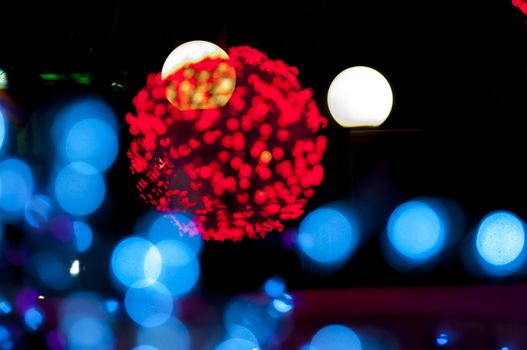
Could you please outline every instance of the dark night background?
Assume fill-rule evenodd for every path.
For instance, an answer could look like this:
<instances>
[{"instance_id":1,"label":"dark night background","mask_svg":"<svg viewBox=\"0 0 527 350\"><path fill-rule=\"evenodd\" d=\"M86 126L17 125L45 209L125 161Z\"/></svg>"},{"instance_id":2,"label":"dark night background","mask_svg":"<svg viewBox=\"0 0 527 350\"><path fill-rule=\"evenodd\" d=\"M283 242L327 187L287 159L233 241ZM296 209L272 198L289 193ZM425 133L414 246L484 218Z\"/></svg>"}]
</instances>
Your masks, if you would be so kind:
<instances>
[{"instance_id":1,"label":"dark night background","mask_svg":"<svg viewBox=\"0 0 527 350\"><path fill-rule=\"evenodd\" d=\"M147 73L159 71L167 55L178 45L189 40L208 40L224 47L248 45L300 69L299 80L304 86L312 87L320 110L330 119L325 97L330 83L339 72L351 66L364 65L377 69L388 78L394 93L394 104L390 118L377 130L345 130L332 121L324 132L330 137L330 145L325 157L326 179L307 209L335 200L363 203L365 212L374 219L370 234L351 260L339 271L321 276L312 273L294 251L283 248L280 233L270 234L266 239L237 242L207 242L201 257L201 292L226 295L257 290L266 279L277 274L285 278L291 290L356 287L479 285L523 281L522 276L498 281L472 276L464 267L459 257L461 243L455 246L449 258L429 271L411 274L394 271L385 261L380 246L380 236L389 214L397 204L417 196L441 196L453 198L466 213L465 233L491 210L508 209L527 220L527 186L525 121L527 109L527 17L507 0L471 1L398 2L309 0L305 1L282 1L272 0L249 5L230 2L142 2L94 1L61 5L45 2L38 4L10 4L8 9L2 9L0 53L0 65L10 76L10 94L17 100L26 117L41 111L54 99L75 92L95 92L107 100L121 119L120 149L118 159L109 174L110 212L94 214L105 226L98 229L113 241L105 249L92 250L92 271L107 270L107 261L113 244L131 232L135 219L149 208L138 198L125 153L130 141L123 116L134 108L130 101L144 84ZM76 73L92 73L92 85L84 86L69 82L45 83L38 78L41 73ZM113 293L108 281L90 281L85 274L83 284L107 294ZM122 88L111 87L113 82L121 84ZM297 222L287 224L293 229Z\"/></svg>"}]
</instances>

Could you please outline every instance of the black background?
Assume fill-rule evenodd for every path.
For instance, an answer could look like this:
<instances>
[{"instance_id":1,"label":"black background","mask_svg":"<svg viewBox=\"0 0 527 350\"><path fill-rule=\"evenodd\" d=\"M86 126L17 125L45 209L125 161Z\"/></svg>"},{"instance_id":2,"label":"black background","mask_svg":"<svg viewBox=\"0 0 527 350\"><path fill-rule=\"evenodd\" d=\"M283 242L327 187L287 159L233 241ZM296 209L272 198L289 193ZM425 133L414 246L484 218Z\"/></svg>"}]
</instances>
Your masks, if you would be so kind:
<instances>
[{"instance_id":1,"label":"black background","mask_svg":"<svg viewBox=\"0 0 527 350\"><path fill-rule=\"evenodd\" d=\"M279 274L285 277L291 289L363 286L476 284L494 282L472 276L460 262L457 246L447 260L426 273L412 274L396 272L384 261L379 238L389 213L398 203L416 196L446 196L458 202L466 212L466 233L490 210L509 209L527 220L525 153L527 142L524 125L527 114L527 18L507 0L470 2L458 1L421 2L335 1L270 1L258 3L153 1L141 2L93 1L64 4L44 2L38 4L12 3L3 8L0 24L0 65L10 76L10 93L19 103L26 117L40 113L53 99L76 92L94 92L102 96L112 105L121 121L120 150L117 162L109 173L110 202L94 216L101 226L97 228L110 241L92 251L83 284L107 294L113 293L108 282L89 280L106 269L112 245L131 231L137 217L148 209L138 198L125 153L129 141L123 115L134 110L130 100L145 83L146 74L160 70L167 55L178 45L189 40L209 40L223 47L249 45L300 69L299 82L313 88L320 110L329 117L325 97L331 80L343 69L359 64L377 69L387 77L394 92L394 106L388 121L377 130L348 131L331 121L325 132L331 139L325 160L326 179L307 209L335 200L368 202L365 211L376 220L367 239L350 262L339 271L319 276L295 252L281 247L281 234L273 233L267 239L238 242L207 242L202 255L201 290L208 293L232 293L256 290L270 276ZM66 82L49 85L39 79L40 73L69 73L88 72L95 78L89 88ZM123 89L112 89L112 82L123 84Z\"/></svg>"}]
</instances>

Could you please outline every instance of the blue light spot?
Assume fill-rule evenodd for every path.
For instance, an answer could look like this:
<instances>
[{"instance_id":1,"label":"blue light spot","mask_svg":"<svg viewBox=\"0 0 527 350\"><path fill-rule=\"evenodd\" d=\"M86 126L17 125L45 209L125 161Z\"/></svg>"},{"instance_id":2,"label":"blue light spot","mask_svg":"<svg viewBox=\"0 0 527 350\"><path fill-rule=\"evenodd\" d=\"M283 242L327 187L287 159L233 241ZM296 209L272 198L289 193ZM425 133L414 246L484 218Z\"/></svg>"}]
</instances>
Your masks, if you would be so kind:
<instances>
[{"instance_id":1,"label":"blue light spot","mask_svg":"<svg viewBox=\"0 0 527 350\"><path fill-rule=\"evenodd\" d=\"M525 232L523 223L519 218L510 212L502 211L498 211L490 214L483 219L479 226L476 239L476 247L478 252L485 261L492 265L501 266L511 263L518 258L524 249L525 241Z\"/></svg>"},{"instance_id":2,"label":"blue light spot","mask_svg":"<svg viewBox=\"0 0 527 350\"><path fill-rule=\"evenodd\" d=\"M114 130L103 120L90 118L79 121L72 126L67 133L65 141L65 153L66 157L69 162L84 162L89 164L99 171L103 171L109 168L116 158L118 151L118 143L117 136Z\"/></svg>"},{"instance_id":3,"label":"blue light spot","mask_svg":"<svg viewBox=\"0 0 527 350\"><path fill-rule=\"evenodd\" d=\"M191 347L190 336L184 324L177 319L171 318L161 326L152 328L141 328L138 333L137 340L138 345L149 345L154 347L159 350L172 350L176 349L181 350L190 350Z\"/></svg>"},{"instance_id":4,"label":"blue light spot","mask_svg":"<svg viewBox=\"0 0 527 350\"><path fill-rule=\"evenodd\" d=\"M155 347L148 345L141 345L139 346L135 347L131 350L160 350Z\"/></svg>"},{"instance_id":5,"label":"blue light spot","mask_svg":"<svg viewBox=\"0 0 527 350\"><path fill-rule=\"evenodd\" d=\"M51 288L57 290L63 290L68 288L72 285L73 281L69 271L71 265L65 259L57 255L45 252L39 252L34 257L34 266L38 276L42 283Z\"/></svg>"},{"instance_id":6,"label":"blue light spot","mask_svg":"<svg viewBox=\"0 0 527 350\"><path fill-rule=\"evenodd\" d=\"M148 231L148 237L154 244L164 240L178 240L183 242L189 246L198 255L203 245L203 240L195 224L189 215L182 213L175 213L171 214L166 214L155 219Z\"/></svg>"},{"instance_id":7,"label":"blue light spot","mask_svg":"<svg viewBox=\"0 0 527 350\"><path fill-rule=\"evenodd\" d=\"M505 346L503 348L502 346L500 350L509 350L509 347Z\"/></svg>"},{"instance_id":8,"label":"blue light spot","mask_svg":"<svg viewBox=\"0 0 527 350\"><path fill-rule=\"evenodd\" d=\"M279 296L285 292L285 283L284 279L278 276L276 276L267 280L264 285L264 290L267 295L273 298L275 298Z\"/></svg>"},{"instance_id":9,"label":"blue light spot","mask_svg":"<svg viewBox=\"0 0 527 350\"><path fill-rule=\"evenodd\" d=\"M67 334L68 342L68 349L75 350L98 349L108 349L113 348L114 339L113 338L112 331L109 326L108 323L96 318L88 317L83 317L76 320L71 326Z\"/></svg>"},{"instance_id":10,"label":"blue light spot","mask_svg":"<svg viewBox=\"0 0 527 350\"><path fill-rule=\"evenodd\" d=\"M100 326L96 325L94 329L104 329L109 323L110 319L105 304L98 295L87 292L78 292L68 296L67 298L63 300L58 310L60 331L64 334L76 338L83 335L76 334L80 331L81 326L73 327L76 325L83 324L81 321L88 319L88 325L95 323L100 323ZM95 341L98 342L102 338L99 333L94 335ZM90 333L83 332L89 335Z\"/></svg>"},{"instance_id":11,"label":"blue light spot","mask_svg":"<svg viewBox=\"0 0 527 350\"><path fill-rule=\"evenodd\" d=\"M428 201L414 200L405 203L396 208L390 217L388 224L387 231L388 239L393 249L409 262L416 264L423 263L437 256L445 246L447 237L447 231L442 213Z\"/></svg>"},{"instance_id":12,"label":"blue light spot","mask_svg":"<svg viewBox=\"0 0 527 350\"><path fill-rule=\"evenodd\" d=\"M85 252L91 246L93 239L93 234L90 227L85 223L81 221L73 221L73 231L75 238L76 247L78 252Z\"/></svg>"},{"instance_id":13,"label":"blue light spot","mask_svg":"<svg viewBox=\"0 0 527 350\"><path fill-rule=\"evenodd\" d=\"M293 300L290 294L285 293L280 296L274 299L272 303L272 304L276 311L283 314L288 313L293 309Z\"/></svg>"},{"instance_id":14,"label":"blue light spot","mask_svg":"<svg viewBox=\"0 0 527 350\"><path fill-rule=\"evenodd\" d=\"M343 262L348 259L355 249L359 241L358 225L350 213L336 205L321 208L314 210L304 218L299 228L297 243L302 252L315 261L322 264L338 264Z\"/></svg>"},{"instance_id":15,"label":"blue light spot","mask_svg":"<svg viewBox=\"0 0 527 350\"><path fill-rule=\"evenodd\" d=\"M279 323L279 319L273 316L268 310L268 304L257 301L240 300L230 301L225 310L224 322L227 329L228 329L234 325L239 325L248 329L256 338L259 345L264 346L271 337L277 333Z\"/></svg>"},{"instance_id":16,"label":"blue light spot","mask_svg":"<svg viewBox=\"0 0 527 350\"><path fill-rule=\"evenodd\" d=\"M0 325L0 349L3 350L11 350L13 347L13 341L11 340L11 336L7 328L3 327L4 326Z\"/></svg>"},{"instance_id":17,"label":"blue light spot","mask_svg":"<svg viewBox=\"0 0 527 350\"><path fill-rule=\"evenodd\" d=\"M229 339L223 342L216 347L215 350L259 350L258 346L255 344L245 339L233 338L234 339Z\"/></svg>"},{"instance_id":18,"label":"blue light spot","mask_svg":"<svg viewBox=\"0 0 527 350\"><path fill-rule=\"evenodd\" d=\"M4 115L0 109L0 151L2 150L6 136L7 132L6 127L6 123Z\"/></svg>"},{"instance_id":19,"label":"blue light spot","mask_svg":"<svg viewBox=\"0 0 527 350\"><path fill-rule=\"evenodd\" d=\"M43 317L42 311L35 307L34 307L27 309L24 314L24 321L27 327L31 330L35 331L39 329L43 325L44 319L44 315Z\"/></svg>"},{"instance_id":20,"label":"blue light spot","mask_svg":"<svg viewBox=\"0 0 527 350\"><path fill-rule=\"evenodd\" d=\"M113 299L109 299L105 301L106 308L110 314L112 314L116 313L119 309L120 305L119 302Z\"/></svg>"},{"instance_id":21,"label":"blue light spot","mask_svg":"<svg viewBox=\"0 0 527 350\"><path fill-rule=\"evenodd\" d=\"M106 124L116 133L118 129L117 119L111 107L104 101L97 97L84 97L82 98L78 98L62 106L57 115L52 130L52 137L60 151L63 152L66 150L67 139L70 131L74 128L75 125L84 120L97 120Z\"/></svg>"},{"instance_id":22,"label":"blue light spot","mask_svg":"<svg viewBox=\"0 0 527 350\"><path fill-rule=\"evenodd\" d=\"M0 315L4 315L9 314L12 310L12 305L4 296L0 295Z\"/></svg>"},{"instance_id":23,"label":"blue light spot","mask_svg":"<svg viewBox=\"0 0 527 350\"><path fill-rule=\"evenodd\" d=\"M310 346L317 350L361 350L362 348L361 342L357 334L349 328L341 325L330 325L319 330L312 339Z\"/></svg>"},{"instance_id":24,"label":"blue light spot","mask_svg":"<svg viewBox=\"0 0 527 350\"><path fill-rule=\"evenodd\" d=\"M99 208L105 196L106 189L104 180L101 174L97 170L87 163L76 162L68 165L60 170L55 180L54 188L56 197L59 204L64 210L71 214L83 216L90 214Z\"/></svg>"},{"instance_id":25,"label":"blue light spot","mask_svg":"<svg viewBox=\"0 0 527 350\"><path fill-rule=\"evenodd\" d=\"M125 299L125 309L132 320L143 327L154 327L159 326L166 322L169 319L173 309L173 300L167 288L162 284L157 282L151 285L145 286L139 282L138 286L133 286L126 292Z\"/></svg>"},{"instance_id":26,"label":"blue light spot","mask_svg":"<svg viewBox=\"0 0 527 350\"><path fill-rule=\"evenodd\" d=\"M31 227L36 228L41 228L45 226L48 222L49 218L49 212L51 208L51 204L49 199L45 196L41 195L34 196L26 203L24 211L24 216L26 221Z\"/></svg>"},{"instance_id":27,"label":"blue light spot","mask_svg":"<svg viewBox=\"0 0 527 350\"><path fill-rule=\"evenodd\" d=\"M156 247L160 254L162 263L162 268L159 276L158 281L165 285L172 295L180 295L188 293L195 285L199 277L200 268L198 260L193 250L184 243L176 240L167 240L157 243Z\"/></svg>"},{"instance_id":28,"label":"blue light spot","mask_svg":"<svg viewBox=\"0 0 527 350\"><path fill-rule=\"evenodd\" d=\"M114 276L124 285L130 287L140 281L146 281L151 284L155 282L161 273L162 263L161 256L157 248L151 243L143 238L135 237L131 237L123 240L114 248L111 259L111 268Z\"/></svg>"},{"instance_id":29,"label":"blue light spot","mask_svg":"<svg viewBox=\"0 0 527 350\"><path fill-rule=\"evenodd\" d=\"M448 342L448 335L445 333L440 333L436 340L437 345L442 346L446 345Z\"/></svg>"},{"instance_id":30,"label":"blue light spot","mask_svg":"<svg viewBox=\"0 0 527 350\"><path fill-rule=\"evenodd\" d=\"M227 326L227 330L229 335L232 339L236 338L237 339L244 339L252 343L257 345L258 341L256 337L250 330L243 326L235 324Z\"/></svg>"},{"instance_id":31,"label":"blue light spot","mask_svg":"<svg viewBox=\"0 0 527 350\"><path fill-rule=\"evenodd\" d=\"M28 165L22 161L14 158L10 158L0 162L0 208L10 214L15 214L23 210L26 204L30 199L32 195L34 186L34 181L32 173Z\"/></svg>"}]
</instances>

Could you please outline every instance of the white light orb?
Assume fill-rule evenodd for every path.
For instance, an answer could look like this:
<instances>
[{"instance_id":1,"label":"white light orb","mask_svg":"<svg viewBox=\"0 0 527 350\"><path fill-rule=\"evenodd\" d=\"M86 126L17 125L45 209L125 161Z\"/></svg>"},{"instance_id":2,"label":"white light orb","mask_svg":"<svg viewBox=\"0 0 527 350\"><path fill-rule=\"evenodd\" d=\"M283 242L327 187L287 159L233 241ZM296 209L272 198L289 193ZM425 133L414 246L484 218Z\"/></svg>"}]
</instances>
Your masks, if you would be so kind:
<instances>
[{"instance_id":1,"label":"white light orb","mask_svg":"<svg viewBox=\"0 0 527 350\"><path fill-rule=\"evenodd\" d=\"M181 110L209 109L222 107L227 104L231 97L236 84L236 73L233 66L226 62L229 58L227 53L215 44L205 41L190 41L179 46L171 52L164 63L161 74L162 80L169 80L166 92L167 99L177 108ZM197 69L192 65L208 59L220 59L221 61L215 68ZM168 79L172 74L176 74L179 70L183 70L184 75L183 79L176 79L171 81Z\"/></svg>"},{"instance_id":2,"label":"white light orb","mask_svg":"<svg viewBox=\"0 0 527 350\"><path fill-rule=\"evenodd\" d=\"M192 63L197 63L206 58L213 59L218 58L225 59L229 58L228 54L218 46L208 41L197 40L193 41L190 41L180 45L173 50L166 59L161 70L163 80L173 73L187 64Z\"/></svg>"},{"instance_id":3,"label":"white light orb","mask_svg":"<svg viewBox=\"0 0 527 350\"><path fill-rule=\"evenodd\" d=\"M378 126L382 124L390 114L393 102L393 97L392 90L389 83L383 75L377 71L371 68L363 66L355 66L347 69L338 74L334 79L329 87L327 100L330 112L335 121L344 127Z\"/></svg>"}]
</instances>

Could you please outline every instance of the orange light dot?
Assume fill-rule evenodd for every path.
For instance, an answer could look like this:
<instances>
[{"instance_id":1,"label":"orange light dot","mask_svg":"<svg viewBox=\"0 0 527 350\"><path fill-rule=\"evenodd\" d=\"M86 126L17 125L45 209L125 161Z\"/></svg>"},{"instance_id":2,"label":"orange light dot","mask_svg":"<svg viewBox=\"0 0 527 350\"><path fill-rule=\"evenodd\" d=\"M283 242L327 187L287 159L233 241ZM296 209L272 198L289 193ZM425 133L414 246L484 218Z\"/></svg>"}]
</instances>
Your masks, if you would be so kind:
<instances>
[{"instance_id":1,"label":"orange light dot","mask_svg":"<svg viewBox=\"0 0 527 350\"><path fill-rule=\"evenodd\" d=\"M268 163L272 160L272 156L271 152L267 151L263 151L260 155L260 159L263 163L267 164Z\"/></svg>"}]
</instances>

